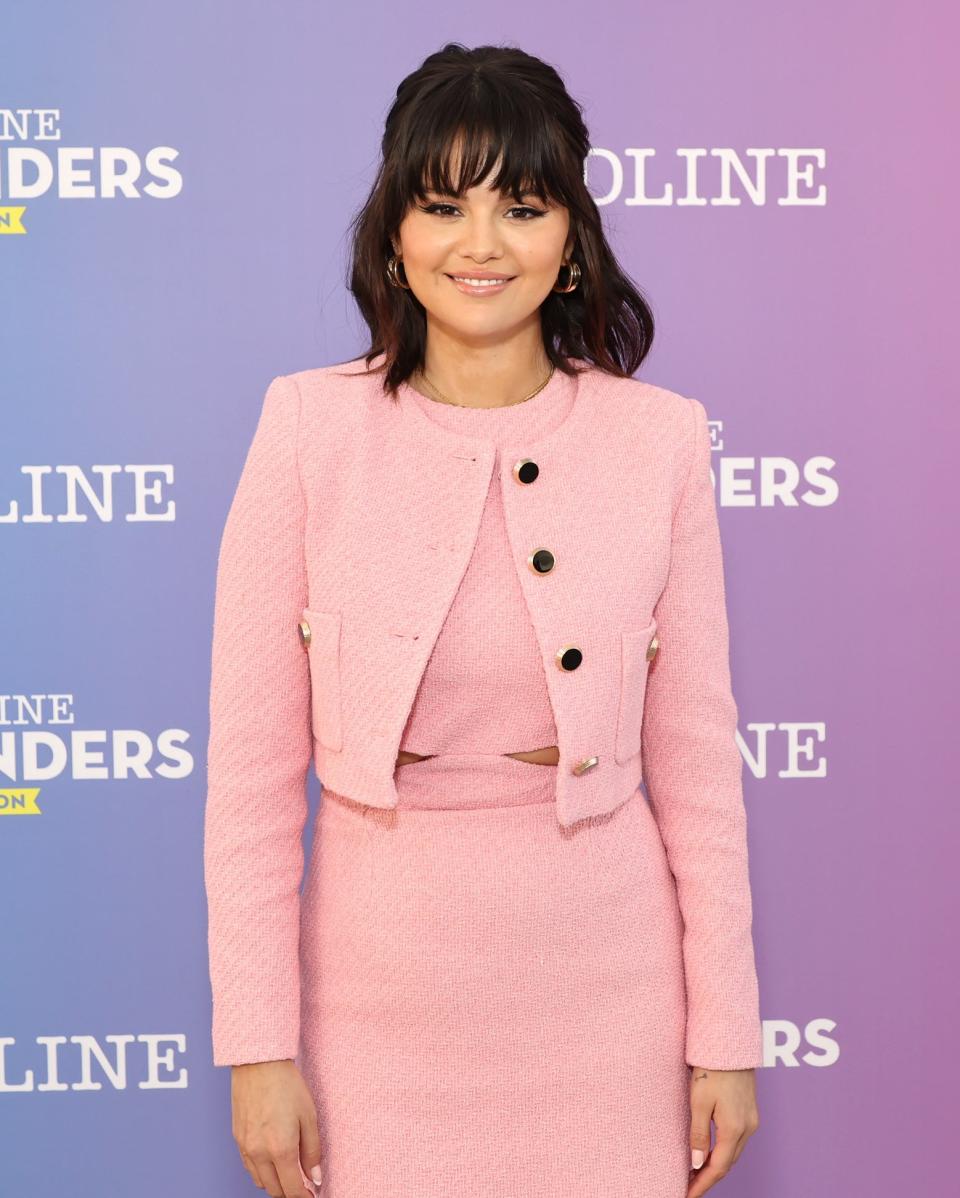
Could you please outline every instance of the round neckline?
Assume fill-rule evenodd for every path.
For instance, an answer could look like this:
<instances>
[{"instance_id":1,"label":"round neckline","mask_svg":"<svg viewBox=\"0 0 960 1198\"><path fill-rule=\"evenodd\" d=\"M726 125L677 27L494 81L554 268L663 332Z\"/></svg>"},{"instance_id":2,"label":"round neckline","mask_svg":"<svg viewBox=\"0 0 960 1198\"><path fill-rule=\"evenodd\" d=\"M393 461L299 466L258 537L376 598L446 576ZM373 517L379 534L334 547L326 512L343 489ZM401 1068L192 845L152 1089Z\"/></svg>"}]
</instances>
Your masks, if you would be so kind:
<instances>
[{"instance_id":1,"label":"round neckline","mask_svg":"<svg viewBox=\"0 0 960 1198\"><path fill-rule=\"evenodd\" d=\"M563 389L558 385L558 376L562 376L562 371L555 368L545 384L533 396L518 402L490 407L450 403L425 395L409 383L404 384L415 399L421 401L421 406L428 414L435 410L441 410L445 413L505 413L523 410L528 413L538 411L563 393ZM471 420L472 416L465 416L465 420Z\"/></svg>"},{"instance_id":2,"label":"round neckline","mask_svg":"<svg viewBox=\"0 0 960 1198\"><path fill-rule=\"evenodd\" d=\"M490 432L481 421L475 421L469 416L455 426L433 418L421 404L432 404L457 412L474 413L507 412L513 409L524 409L542 399L544 405L564 392L572 391L571 402L567 414L560 422L548 431L528 439L524 437L522 427L516 430L517 440L513 443L509 431L500 444L501 451L508 451L521 443L529 448L544 446L560 436L568 434L577 421L584 419L590 405L585 402L580 386L581 376L590 372L590 364L569 357L565 360L575 366L575 373L572 377L557 369L544 389L530 400L521 403L494 408L457 407L431 400L404 381L398 385L397 394L401 410L409 414L413 420L439 441L446 440L472 447L487 446ZM385 357L382 353L377 360L377 365L381 365Z\"/></svg>"}]
</instances>

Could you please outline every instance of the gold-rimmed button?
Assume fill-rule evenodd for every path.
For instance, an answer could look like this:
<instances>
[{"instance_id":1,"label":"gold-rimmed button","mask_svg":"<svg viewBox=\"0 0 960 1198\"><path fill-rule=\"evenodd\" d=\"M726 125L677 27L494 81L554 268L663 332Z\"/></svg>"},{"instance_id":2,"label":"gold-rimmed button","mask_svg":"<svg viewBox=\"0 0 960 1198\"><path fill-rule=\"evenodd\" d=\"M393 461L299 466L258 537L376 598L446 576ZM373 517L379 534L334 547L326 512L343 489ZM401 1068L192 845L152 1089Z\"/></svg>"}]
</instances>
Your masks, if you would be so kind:
<instances>
[{"instance_id":1,"label":"gold-rimmed button","mask_svg":"<svg viewBox=\"0 0 960 1198\"><path fill-rule=\"evenodd\" d=\"M527 563L530 569L535 573L541 575L549 573L554 568L555 562L555 558L552 552L545 548L538 548L528 556Z\"/></svg>"},{"instance_id":2,"label":"gold-rimmed button","mask_svg":"<svg viewBox=\"0 0 960 1198\"><path fill-rule=\"evenodd\" d=\"M521 459L512 467L512 474L516 481L523 484L530 484L538 477L539 471L538 465L532 459Z\"/></svg>"},{"instance_id":3,"label":"gold-rimmed button","mask_svg":"<svg viewBox=\"0 0 960 1198\"><path fill-rule=\"evenodd\" d=\"M581 775L598 765L600 759L596 756L591 756L577 762L572 768L572 772L576 775Z\"/></svg>"},{"instance_id":4,"label":"gold-rimmed button","mask_svg":"<svg viewBox=\"0 0 960 1198\"><path fill-rule=\"evenodd\" d=\"M648 662L653 661L657 653L659 646L658 636L654 635L649 644L646 653L646 659Z\"/></svg>"},{"instance_id":5,"label":"gold-rimmed button","mask_svg":"<svg viewBox=\"0 0 960 1198\"><path fill-rule=\"evenodd\" d=\"M568 672L577 669L581 664L583 655L581 650L576 645L567 645L560 648L555 655L555 661L559 669Z\"/></svg>"},{"instance_id":6,"label":"gold-rimmed button","mask_svg":"<svg viewBox=\"0 0 960 1198\"><path fill-rule=\"evenodd\" d=\"M298 635L302 648L308 649L311 641L311 632L309 624L305 619L301 619L298 623L297 627Z\"/></svg>"}]
</instances>

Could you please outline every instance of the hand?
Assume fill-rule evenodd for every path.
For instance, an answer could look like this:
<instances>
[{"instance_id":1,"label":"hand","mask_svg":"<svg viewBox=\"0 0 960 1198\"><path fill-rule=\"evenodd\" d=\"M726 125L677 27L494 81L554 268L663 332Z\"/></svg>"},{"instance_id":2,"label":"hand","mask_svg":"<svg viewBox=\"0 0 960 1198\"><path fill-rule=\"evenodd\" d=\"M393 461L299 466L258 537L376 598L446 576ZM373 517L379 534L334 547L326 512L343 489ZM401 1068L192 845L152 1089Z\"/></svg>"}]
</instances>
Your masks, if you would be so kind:
<instances>
[{"instance_id":1,"label":"hand","mask_svg":"<svg viewBox=\"0 0 960 1198\"><path fill-rule=\"evenodd\" d=\"M690 1092L691 1114L690 1144L693 1162L701 1160L702 1168L693 1164L687 1198L698 1198L729 1172L732 1165L739 1157L748 1139L760 1127L756 1099L755 1069L715 1070L696 1067L691 1070ZM711 1152L710 1117L716 1126L716 1141Z\"/></svg>"},{"instance_id":2,"label":"hand","mask_svg":"<svg viewBox=\"0 0 960 1198\"><path fill-rule=\"evenodd\" d=\"M311 1182L312 1170L321 1164L320 1142L315 1105L300 1072L292 1059L235 1065L231 1071L233 1134L245 1166L255 1184L274 1198L303 1198L305 1193L315 1198L321 1187Z\"/></svg>"}]
</instances>

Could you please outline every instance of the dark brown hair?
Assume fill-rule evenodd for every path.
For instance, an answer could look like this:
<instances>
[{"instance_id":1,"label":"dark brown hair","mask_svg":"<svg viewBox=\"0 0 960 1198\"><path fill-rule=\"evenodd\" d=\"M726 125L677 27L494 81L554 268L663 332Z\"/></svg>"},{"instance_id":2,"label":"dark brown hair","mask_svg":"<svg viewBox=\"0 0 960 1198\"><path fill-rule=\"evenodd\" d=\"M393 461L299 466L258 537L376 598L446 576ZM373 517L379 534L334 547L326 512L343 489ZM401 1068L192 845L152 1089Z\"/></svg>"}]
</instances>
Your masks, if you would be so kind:
<instances>
[{"instance_id":1,"label":"dark brown hair","mask_svg":"<svg viewBox=\"0 0 960 1198\"><path fill-rule=\"evenodd\" d=\"M519 202L528 191L569 209L573 260L580 266L581 279L572 293L551 292L540 306L544 350L558 370L575 373L564 358L582 359L618 377L632 377L651 348L654 330L653 313L639 290L619 266L607 242L597 205L585 185L584 167L590 145L581 105L570 96L553 66L515 47L482 46L472 49L450 42L401 82L387 117L381 145L382 159L369 197L351 223L352 242L347 284L370 331L371 344L364 355L368 369L373 358L384 353L384 391L392 393L423 365L426 342L426 311L411 291L391 285L385 265L393 253L392 240L411 203L425 200L427 189L458 197L485 179L501 156L502 162L490 185ZM458 179L449 175L453 145L461 147Z\"/></svg>"}]
</instances>

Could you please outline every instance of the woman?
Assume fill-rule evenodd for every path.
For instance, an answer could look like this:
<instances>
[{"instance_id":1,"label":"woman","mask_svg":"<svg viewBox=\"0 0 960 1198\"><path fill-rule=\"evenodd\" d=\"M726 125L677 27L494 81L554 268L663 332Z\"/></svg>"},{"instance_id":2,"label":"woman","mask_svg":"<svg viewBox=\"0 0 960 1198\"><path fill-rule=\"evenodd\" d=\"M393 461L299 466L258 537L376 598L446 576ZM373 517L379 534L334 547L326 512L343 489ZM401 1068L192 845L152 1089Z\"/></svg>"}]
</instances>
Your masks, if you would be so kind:
<instances>
[{"instance_id":1,"label":"woman","mask_svg":"<svg viewBox=\"0 0 960 1198\"><path fill-rule=\"evenodd\" d=\"M205 844L215 1064L232 1066L233 1132L256 1185L289 1198L319 1181L333 1198L574 1195L697 1198L729 1170L757 1125L754 1070L762 1060L735 704L730 689L722 564L703 405L632 377L648 352L654 329L649 308L614 260L583 176L589 134L553 68L516 49L447 45L401 84L386 123L381 170L354 228L352 287L373 339L365 357L272 381L224 530L217 573ZM305 778L311 757L324 786L302 895Z\"/></svg>"}]
</instances>

